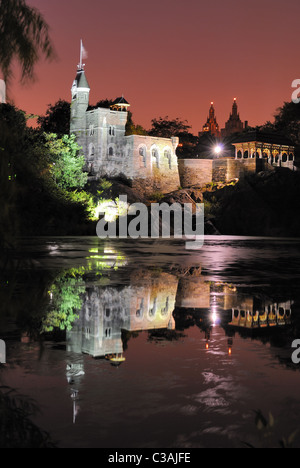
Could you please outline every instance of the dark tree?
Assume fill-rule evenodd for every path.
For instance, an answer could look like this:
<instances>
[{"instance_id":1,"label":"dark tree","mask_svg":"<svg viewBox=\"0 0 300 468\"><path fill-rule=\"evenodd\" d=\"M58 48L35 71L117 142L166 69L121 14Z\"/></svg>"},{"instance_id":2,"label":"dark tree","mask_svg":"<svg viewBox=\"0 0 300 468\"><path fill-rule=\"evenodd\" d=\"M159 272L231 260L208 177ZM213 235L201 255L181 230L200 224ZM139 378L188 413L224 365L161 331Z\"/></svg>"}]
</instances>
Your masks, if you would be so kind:
<instances>
[{"instance_id":1,"label":"dark tree","mask_svg":"<svg viewBox=\"0 0 300 468\"><path fill-rule=\"evenodd\" d=\"M133 115L131 111L128 111L128 116L126 126L126 135L141 135L145 136L149 134L147 132L142 126L138 125L135 125L133 119Z\"/></svg>"},{"instance_id":2,"label":"dark tree","mask_svg":"<svg viewBox=\"0 0 300 468\"><path fill-rule=\"evenodd\" d=\"M13 75L12 69L15 59L20 64L22 72L22 80L31 79L34 77L34 67L42 55L48 59L55 57L54 51L49 34L49 28L43 17L36 8L31 7L26 4L25 0L0 0L0 66L5 80L8 84Z\"/></svg>"},{"instance_id":3,"label":"dark tree","mask_svg":"<svg viewBox=\"0 0 300 468\"><path fill-rule=\"evenodd\" d=\"M49 104L45 116L40 116L37 121L42 131L49 133L55 133L60 137L64 135L69 134L70 130L70 103L64 100L59 100L53 105Z\"/></svg>"},{"instance_id":4,"label":"dark tree","mask_svg":"<svg viewBox=\"0 0 300 468\"><path fill-rule=\"evenodd\" d=\"M178 118L171 120L167 115L166 117L157 119L153 119L151 122L152 126L148 133L152 136L160 137L165 138L170 138L173 136L178 136L188 133L191 128L186 120L182 120Z\"/></svg>"},{"instance_id":5,"label":"dark tree","mask_svg":"<svg viewBox=\"0 0 300 468\"><path fill-rule=\"evenodd\" d=\"M100 107L101 108L109 109L112 105L114 101L115 100L105 99L99 101L94 105L90 105L88 108L88 110L91 110L96 109Z\"/></svg>"},{"instance_id":6,"label":"dark tree","mask_svg":"<svg viewBox=\"0 0 300 468\"><path fill-rule=\"evenodd\" d=\"M295 141L299 146L300 142L300 104L296 104L292 102L285 102L283 106L277 110L277 112L275 115L275 120L274 125L276 130Z\"/></svg>"},{"instance_id":7,"label":"dark tree","mask_svg":"<svg viewBox=\"0 0 300 468\"><path fill-rule=\"evenodd\" d=\"M300 104L296 104L292 102L285 102L282 107L278 108L274 116L274 122L269 121L263 126L259 129L266 131L275 132L287 137L296 143L296 145L300 145Z\"/></svg>"},{"instance_id":8,"label":"dark tree","mask_svg":"<svg viewBox=\"0 0 300 468\"><path fill-rule=\"evenodd\" d=\"M174 119L171 119L167 116L163 118L155 119L151 120L152 126L149 131L149 135L164 138L179 137L179 145L177 151L177 156L180 158L190 158L194 157L198 141L198 137L194 136L190 131L191 127L186 120L182 120L178 118Z\"/></svg>"}]
</instances>

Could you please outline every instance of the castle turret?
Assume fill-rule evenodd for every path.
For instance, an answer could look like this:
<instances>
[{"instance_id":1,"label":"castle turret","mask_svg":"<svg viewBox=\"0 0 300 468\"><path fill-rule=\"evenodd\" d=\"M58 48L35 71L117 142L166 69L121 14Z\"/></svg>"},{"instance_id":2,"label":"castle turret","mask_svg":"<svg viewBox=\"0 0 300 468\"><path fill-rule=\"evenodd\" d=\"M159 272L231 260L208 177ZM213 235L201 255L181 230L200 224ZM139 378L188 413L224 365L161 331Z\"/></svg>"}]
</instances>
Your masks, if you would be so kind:
<instances>
[{"instance_id":1,"label":"castle turret","mask_svg":"<svg viewBox=\"0 0 300 468\"><path fill-rule=\"evenodd\" d=\"M89 100L90 88L83 68L78 69L76 77L73 83L71 91L72 95L71 110L71 114L70 133L76 133L85 127L86 112L89 104Z\"/></svg>"}]
</instances>

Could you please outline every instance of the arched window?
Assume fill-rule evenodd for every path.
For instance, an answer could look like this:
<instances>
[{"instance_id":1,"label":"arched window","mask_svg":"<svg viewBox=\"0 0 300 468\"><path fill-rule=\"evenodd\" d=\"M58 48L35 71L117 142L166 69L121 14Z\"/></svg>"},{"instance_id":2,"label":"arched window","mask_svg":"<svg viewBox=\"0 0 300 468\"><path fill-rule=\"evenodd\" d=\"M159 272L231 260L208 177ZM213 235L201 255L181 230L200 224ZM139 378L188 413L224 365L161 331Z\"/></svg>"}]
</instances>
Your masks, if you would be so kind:
<instances>
[{"instance_id":1,"label":"arched window","mask_svg":"<svg viewBox=\"0 0 300 468\"><path fill-rule=\"evenodd\" d=\"M153 148L151 152L153 164L154 163L158 169L159 167L159 154L157 148Z\"/></svg>"},{"instance_id":2,"label":"arched window","mask_svg":"<svg viewBox=\"0 0 300 468\"><path fill-rule=\"evenodd\" d=\"M141 146L139 150L140 162L140 166L144 168L148 167L147 166L146 151L146 147L142 146L142 148Z\"/></svg>"},{"instance_id":3,"label":"arched window","mask_svg":"<svg viewBox=\"0 0 300 468\"><path fill-rule=\"evenodd\" d=\"M244 153L244 159L248 159L249 155L249 153L250 152L246 151Z\"/></svg>"},{"instance_id":4,"label":"arched window","mask_svg":"<svg viewBox=\"0 0 300 468\"><path fill-rule=\"evenodd\" d=\"M144 298L142 298L141 301L139 309L136 312L136 317L138 318L142 318L144 313Z\"/></svg>"},{"instance_id":5,"label":"arched window","mask_svg":"<svg viewBox=\"0 0 300 468\"><path fill-rule=\"evenodd\" d=\"M289 156L289 161L293 161L294 160L294 156L293 153L290 153Z\"/></svg>"},{"instance_id":6,"label":"arched window","mask_svg":"<svg viewBox=\"0 0 300 468\"><path fill-rule=\"evenodd\" d=\"M172 154L170 149L166 149L164 152L164 156L168 161L169 169L172 169Z\"/></svg>"},{"instance_id":7,"label":"arched window","mask_svg":"<svg viewBox=\"0 0 300 468\"><path fill-rule=\"evenodd\" d=\"M95 154L95 146L92 144L90 144L89 147L89 157L93 157Z\"/></svg>"},{"instance_id":8,"label":"arched window","mask_svg":"<svg viewBox=\"0 0 300 468\"><path fill-rule=\"evenodd\" d=\"M240 149L237 153L237 158L241 159L242 157L242 153Z\"/></svg>"},{"instance_id":9,"label":"arched window","mask_svg":"<svg viewBox=\"0 0 300 468\"><path fill-rule=\"evenodd\" d=\"M149 318L153 318L155 316L157 309L157 298L155 298L153 303L153 307L149 310Z\"/></svg>"},{"instance_id":10,"label":"arched window","mask_svg":"<svg viewBox=\"0 0 300 468\"><path fill-rule=\"evenodd\" d=\"M282 161L283 163L287 162L288 158L288 157L287 153L283 153L282 156Z\"/></svg>"},{"instance_id":11,"label":"arched window","mask_svg":"<svg viewBox=\"0 0 300 468\"><path fill-rule=\"evenodd\" d=\"M114 150L112 146L110 146L108 151L108 155L110 156L114 156Z\"/></svg>"}]
</instances>

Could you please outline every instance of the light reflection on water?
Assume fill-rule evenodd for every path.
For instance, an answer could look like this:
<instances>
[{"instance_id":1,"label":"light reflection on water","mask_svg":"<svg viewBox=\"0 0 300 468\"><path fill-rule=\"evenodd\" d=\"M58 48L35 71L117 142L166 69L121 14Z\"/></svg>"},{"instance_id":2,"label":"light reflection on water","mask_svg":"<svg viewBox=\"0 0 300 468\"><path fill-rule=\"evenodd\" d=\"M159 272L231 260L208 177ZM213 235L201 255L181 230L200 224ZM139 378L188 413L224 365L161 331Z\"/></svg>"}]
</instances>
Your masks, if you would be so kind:
<instances>
[{"instance_id":1,"label":"light reflection on water","mask_svg":"<svg viewBox=\"0 0 300 468\"><path fill-rule=\"evenodd\" d=\"M259 445L263 441L254 424L254 411L260 409L267 414L271 412L279 422L265 443L276 446L279 437L290 434L298 423L300 412L300 401L298 394L300 379L299 368L291 363L291 343L300 333L299 306L299 240L208 237L203 249L198 252L185 251L184 242L170 241L102 242L95 238L70 238L26 239L17 257L22 267L13 295L5 307L8 312L1 319L1 331L8 344L8 363L1 373L3 382L36 399L42 411L36 422L52 434L62 447L240 447L245 442Z\"/></svg>"}]
</instances>

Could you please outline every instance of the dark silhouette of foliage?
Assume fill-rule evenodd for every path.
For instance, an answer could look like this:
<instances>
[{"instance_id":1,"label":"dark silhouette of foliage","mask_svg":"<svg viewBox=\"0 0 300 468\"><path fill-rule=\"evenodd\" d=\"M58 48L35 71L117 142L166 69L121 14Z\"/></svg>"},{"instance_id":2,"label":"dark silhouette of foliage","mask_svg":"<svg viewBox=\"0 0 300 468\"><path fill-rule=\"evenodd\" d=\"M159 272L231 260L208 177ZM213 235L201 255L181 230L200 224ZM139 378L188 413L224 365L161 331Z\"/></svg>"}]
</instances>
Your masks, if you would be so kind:
<instances>
[{"instance_id":1,"label":"dark silhouette of foliage","mask_svg":"<svg viewBox=\"0 0 300 468\"><path fill-rule=\"evenodd\" d=\"M191 128L186 120L182 120L178 118L174 119L171 119L167 116L163 118L159 117L157 120L156 118L151 121L152 126L148 133L152 136L165 138L169 138L183 134L189 133L190 128Z\"/></svg>"},{"instance_id":2,"label":"dark silhouette of foliage","mask_svg":"<svg viewBox=\"0 0 300 468\"><path fill-rule=\"evenodd\" d=\"M43 132L49 133L53 133L60 137L69 134L70 130L70 103L64 100L59 99L54 105L49 104L45 116L40 116L37 120L37 122Z\"/></svg>"},{"instance_id":3,"label":"dark silhouette of foliage","mask_svg":"<svg viewBox=\"0 0 300 468\"><path fill-rule=\"evenodd\" d=\"M36 415L39 411L34 401L26 397L20 395L14 390L8 387L0 387L0 448L55 448L55 444L51 439L48 433L42 430L32 421L32 417Z\"/></svg>"},{"instance_id":4,"label":"dark silhouette of foliage","mask_svg":"<svg viewBox=\"0 0 300 468\"><path fill-rule=\"evenodd\" d=\"M0 66L5 80L8 85L13 75L12 69L14 60L17 60L21 67L22 77L22 81L34 78L34 67L42 55L47 59L53 58L55 54L49 35L49 28L43 17L37 9L26 4L25 0L0 0Z\"/></svg>"}]
</instances>

